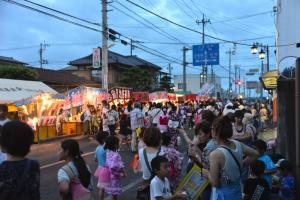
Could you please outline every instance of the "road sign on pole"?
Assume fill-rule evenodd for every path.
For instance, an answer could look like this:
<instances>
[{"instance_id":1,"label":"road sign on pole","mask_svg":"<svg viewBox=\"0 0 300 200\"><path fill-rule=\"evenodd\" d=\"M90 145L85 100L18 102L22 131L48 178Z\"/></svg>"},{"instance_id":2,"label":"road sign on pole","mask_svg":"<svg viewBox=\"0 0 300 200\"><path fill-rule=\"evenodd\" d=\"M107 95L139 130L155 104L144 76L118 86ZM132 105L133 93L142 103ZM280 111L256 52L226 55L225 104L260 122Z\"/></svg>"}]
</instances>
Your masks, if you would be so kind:
<instances>
[{"instance_id":1,"label":"road sign on pole","mask_svg":"<svg viewBox=\"0 0 300 200\"><path fill-rule=\"evenodd\" d=\"M193 64L194 66L211 65L219 65L219 44L217 43L208 43L210 44L198 45L193 45Z\"/></svg>"}]
</instances>

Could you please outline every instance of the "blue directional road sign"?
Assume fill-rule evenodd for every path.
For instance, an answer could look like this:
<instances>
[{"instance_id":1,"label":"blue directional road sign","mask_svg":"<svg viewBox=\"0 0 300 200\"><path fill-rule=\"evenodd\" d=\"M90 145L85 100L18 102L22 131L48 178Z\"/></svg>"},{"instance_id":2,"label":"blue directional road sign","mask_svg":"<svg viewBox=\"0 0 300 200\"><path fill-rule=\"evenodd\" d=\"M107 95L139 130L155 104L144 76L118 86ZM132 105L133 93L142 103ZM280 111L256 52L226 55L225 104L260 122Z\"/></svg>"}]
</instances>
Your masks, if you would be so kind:
<instances>
[{"instance_id":1,"label":"blue directional road sign","mask_svg":"<svg viewBox=\"0 0 300 200\"><path fill-rule=\"evenodd\" d=\"M219 44L217 43L208 43L210 44L198 45L193 45L193 64L194 66L211 65L219 65Z\"/></svg>"}]
</instances>

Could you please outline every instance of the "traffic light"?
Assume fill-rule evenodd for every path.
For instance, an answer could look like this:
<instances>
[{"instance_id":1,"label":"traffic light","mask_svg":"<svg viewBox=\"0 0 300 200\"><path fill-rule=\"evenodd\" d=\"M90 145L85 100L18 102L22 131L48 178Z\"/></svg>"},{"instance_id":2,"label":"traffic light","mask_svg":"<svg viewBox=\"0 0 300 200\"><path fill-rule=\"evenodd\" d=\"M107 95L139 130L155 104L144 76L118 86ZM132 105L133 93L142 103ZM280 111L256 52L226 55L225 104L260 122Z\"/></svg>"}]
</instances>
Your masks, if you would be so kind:
<instances>
[{"instance_id":1,"label":"traffic light","mask_svg":"<svg viewBox=\"0 0 300 200\"><path fill-rule=\"evenodd\" d=\"M242 81L240 80L236 80L235 83L237 85L240 87L242 85Z\"/></svg>"}]
</instances>

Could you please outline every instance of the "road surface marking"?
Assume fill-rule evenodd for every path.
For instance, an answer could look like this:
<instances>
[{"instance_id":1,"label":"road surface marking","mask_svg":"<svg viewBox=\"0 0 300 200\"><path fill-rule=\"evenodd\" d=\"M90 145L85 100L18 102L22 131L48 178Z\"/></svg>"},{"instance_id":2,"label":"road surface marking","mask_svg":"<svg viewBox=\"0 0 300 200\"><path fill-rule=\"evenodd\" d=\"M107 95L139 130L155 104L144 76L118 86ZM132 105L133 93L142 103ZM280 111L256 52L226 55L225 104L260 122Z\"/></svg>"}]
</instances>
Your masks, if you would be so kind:
<instances>
[{"instance_id":1,"label":"road surface marking","mask_svg":"<svg viewBox=\"0 0 300 200\"><path fill-rule=\"evenodd\" d=\"M40 169L41 170L51 167L64 163L66 161L59 161L57 162L41 166ZM82 154L82 157L88 156L93 154L96 152L92 151L94 152L90 152Z\"/></svg>"},{"instance_id":2,"label":"road surface marking","mask_svg":"<svg viewBox=\"0 0 300 200\"><path fill-rule=\"evenodd\" d=\"M122 193L123 193L129 190L134 187L135 187L135 185L139 184L142 180L142 178L139 178L139 179L133 182L122 188ZM107 196L104 200L108 200L111 199L111 196Z\"/></svg>"}]
</instances>

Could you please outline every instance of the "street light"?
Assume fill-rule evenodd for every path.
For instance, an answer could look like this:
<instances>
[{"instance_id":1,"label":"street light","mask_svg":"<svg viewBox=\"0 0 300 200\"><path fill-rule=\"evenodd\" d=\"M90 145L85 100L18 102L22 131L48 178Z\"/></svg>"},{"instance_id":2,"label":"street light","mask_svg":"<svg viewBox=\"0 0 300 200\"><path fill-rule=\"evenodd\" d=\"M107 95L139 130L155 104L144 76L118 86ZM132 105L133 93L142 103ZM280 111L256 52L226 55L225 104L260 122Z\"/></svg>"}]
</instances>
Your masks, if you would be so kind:
<instances>
[{"instance_id":1,"label":"street light","mask_svg":"<svg viewBox=\"0 0 300 200\"><path fill-rule=\"evenodd\" d=\"M264 59L266 55L265 56L265 52L262 48L261 51L259 53L259 57L261 60L265 60Z\"/></svg>"},{"instance_id":2,"label":"street light","mask_svg":"<svg viewBox=\"0 0 300 200\"><path fill-rule=\"evenodd\" d=\"M258 53L258 50L257 45L255 42L251 48L251 53L254 54Z\"/></svg>"}]
</instances>

